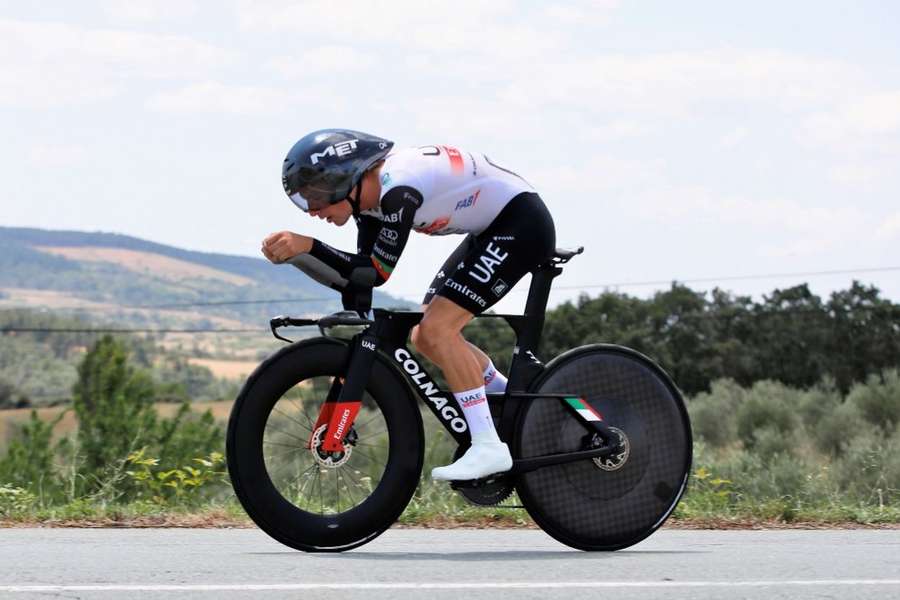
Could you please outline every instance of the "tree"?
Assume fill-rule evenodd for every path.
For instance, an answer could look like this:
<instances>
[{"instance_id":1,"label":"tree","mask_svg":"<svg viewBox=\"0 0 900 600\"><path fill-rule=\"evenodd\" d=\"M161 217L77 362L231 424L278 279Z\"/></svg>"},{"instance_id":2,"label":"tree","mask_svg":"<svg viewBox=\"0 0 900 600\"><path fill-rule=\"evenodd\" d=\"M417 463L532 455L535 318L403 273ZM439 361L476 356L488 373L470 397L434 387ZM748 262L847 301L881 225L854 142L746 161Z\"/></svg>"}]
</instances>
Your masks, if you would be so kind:
<instances>
[{"instance_id":1,"label":"tree","mask_svg":"<svg viewBox=\"0 0 900 600\"><path fill-rule=\"evenodd\" d=\"M84 457L84 473L88 475L87 488L99 486L104 473L116 468L130 452L147 444L153 439L156 427L156 414L153 406L155 391L152 379L146 372L138 370L128 364L128 352L122 344L110 336L104 336L87 353L78 369L79 378L73 390L74 407L79 423L78 438Z\"/></svg>"}]
</instances>

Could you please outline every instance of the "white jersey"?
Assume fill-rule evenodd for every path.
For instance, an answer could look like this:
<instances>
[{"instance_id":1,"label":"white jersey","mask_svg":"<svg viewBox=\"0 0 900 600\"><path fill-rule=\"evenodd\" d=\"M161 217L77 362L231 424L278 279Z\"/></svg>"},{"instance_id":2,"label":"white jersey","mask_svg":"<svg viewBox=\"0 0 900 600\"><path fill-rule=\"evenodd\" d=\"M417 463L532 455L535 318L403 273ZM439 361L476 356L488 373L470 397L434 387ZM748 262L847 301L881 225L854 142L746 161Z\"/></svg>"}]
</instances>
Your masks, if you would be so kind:
<instances>
[{"instance_id":1,"label":"white jersey","mask_svg":"<svg viewBox=\"0 0 900 600\"><path fill-rule=\"evenodd\" d=\"M382 197L394 187L407 186L416 189L424 200L416 211L413 223L414 230L431 235L443 235L457 233L479 233L486 229L511 199L523 192L535 192L534 188L520 176L493 163L484 155L448 146L426 146L415 148L400 149L388 155L381 169ZM371 213L379 217L380 209Z\"/></svg>"}]
</instances>

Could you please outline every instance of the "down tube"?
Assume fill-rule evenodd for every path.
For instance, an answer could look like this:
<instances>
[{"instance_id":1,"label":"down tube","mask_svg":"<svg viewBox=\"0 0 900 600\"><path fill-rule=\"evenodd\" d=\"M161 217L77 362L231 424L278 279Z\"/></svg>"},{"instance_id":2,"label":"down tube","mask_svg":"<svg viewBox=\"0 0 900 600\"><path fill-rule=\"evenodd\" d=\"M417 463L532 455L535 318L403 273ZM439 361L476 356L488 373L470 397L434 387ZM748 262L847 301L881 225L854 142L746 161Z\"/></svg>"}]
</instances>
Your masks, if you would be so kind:
<instances>
[{"instance_id":1,"label":"down tube","mask_svg":"<svg viewBox=\"0 0 900 600\"><path fill-rule=\"evenodd\" d=\"M469 430L461 409L453 395L446 390L441 390L406 346L385 346L383 350L403 373L422 401L435 416L457 443L464 446L470 445L471 441Z\"/></svg>"}]
</instances>

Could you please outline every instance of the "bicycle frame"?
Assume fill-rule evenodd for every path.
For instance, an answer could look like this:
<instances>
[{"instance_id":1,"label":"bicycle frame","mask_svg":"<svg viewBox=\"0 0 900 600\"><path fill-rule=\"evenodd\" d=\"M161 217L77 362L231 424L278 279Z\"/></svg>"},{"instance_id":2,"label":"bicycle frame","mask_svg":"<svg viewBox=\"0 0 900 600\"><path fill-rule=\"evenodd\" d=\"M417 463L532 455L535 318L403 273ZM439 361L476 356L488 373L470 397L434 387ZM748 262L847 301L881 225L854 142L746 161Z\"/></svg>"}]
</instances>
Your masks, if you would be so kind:
<instances>
[{"instance_id":1,"label":"bicycle frame","mask_svg":"<svg viewBox=\"0 0 900 600\"><path fill-rule=\"evenodd\" d=\"M421 321L423 313L374 309L374 322L358 319L325 318L319 321L280 317L272 320L273 333L281 325L319 324L322 330L331 325L368 323L368 327L351 338L351 351L344 381L335 380L313 430L328 422L323 451L343 452L342 435L350 428L359 409L367 381L379 352L390 359L391 364L402 372L413 390L457 443L464 447L470 446L471 439L461 408L450 391L439 388L407 346L411 329ZM544 365L537 357L552 280L563 271L559 264L569 261L573 254L552 259L533 272L525 310L522 315L496 314L479 315L475 318L503 318L514 331L517 341L514 349L507 388L503 394L487 394L492 414L499 418L498 433L503 441L512 442L516 434L517 418L523 403L541 399L568 400L573 394L528 393L529 386L544 372ZM589 420L573 408L572 413L601 438L601 446L586 450L515 460L510 474L525 472L549 465L593 458L604 458L618 451L618 436L612 433L598 414Z\"/></svg>"}]
</instances>

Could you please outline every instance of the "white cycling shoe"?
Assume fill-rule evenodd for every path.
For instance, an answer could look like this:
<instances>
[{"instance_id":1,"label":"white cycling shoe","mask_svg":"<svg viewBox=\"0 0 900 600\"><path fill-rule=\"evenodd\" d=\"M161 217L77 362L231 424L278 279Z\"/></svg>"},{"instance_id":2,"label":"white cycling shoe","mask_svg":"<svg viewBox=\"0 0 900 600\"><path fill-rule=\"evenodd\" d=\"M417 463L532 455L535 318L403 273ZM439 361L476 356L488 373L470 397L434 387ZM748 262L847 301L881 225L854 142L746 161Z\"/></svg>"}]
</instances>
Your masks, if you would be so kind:
<instances>
[{"instance_id":1,"label":"white cycling shoe","mask_svg":"<svg viewBox=\"0 0 900 600\"><path fill-rule=\"evenodd\" d=\"M505 472L511 469L513 462L507 444L500 442L481 442L474 444L456 461L450 465L432 469L431 475L434 480L455 481L462 481L482 478L492 474Z\"/></svg>"}]
</instances>

